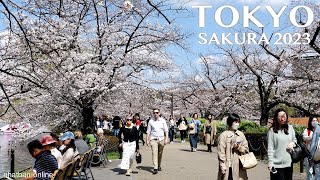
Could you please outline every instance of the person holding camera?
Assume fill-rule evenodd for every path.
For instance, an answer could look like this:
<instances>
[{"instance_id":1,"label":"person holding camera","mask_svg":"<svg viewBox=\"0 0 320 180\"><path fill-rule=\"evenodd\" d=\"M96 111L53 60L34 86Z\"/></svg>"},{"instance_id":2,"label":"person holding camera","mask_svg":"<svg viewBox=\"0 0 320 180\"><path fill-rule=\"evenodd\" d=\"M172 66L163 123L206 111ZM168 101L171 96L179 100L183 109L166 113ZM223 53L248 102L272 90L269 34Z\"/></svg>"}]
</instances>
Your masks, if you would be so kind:
<instances>
[{"instance_id":1,"label":"person holding camera","mask_svg":"<svg viewBox=\"0 0 320 180\"><path fill-rule=\"evenodd\" d=\"M240 123L240 117L236 114L231 114L227 119L228 130L224 131L219 137L219 141L217 150L218 152L219 167L218 178L220 180L246 180L248 179L246 170L242 166L240 162L239 157L249 151L248 143L245 136L242 132L238 130Z\"/></svg>"},{"instance_id":2,"label":"person holding camera","mask_svg":"<svg viewBox=\"0 0 320 180\"><path fill-rule=\"evenodd\" d=\"M216 135L216 125L212 118L212 114L208 114L207 116L207 120L205 121L203 130L204 132L205 140L205 144L206 144L208 148L207 152L212 152L212 145L214 142L214 138Z\"/></svg>"},{"instance_id":3,"label":"person holding camera","mask_svg":"<svg viewBox=\"0 0 320 180\"><path fill-rule=\"evenodd\" d=\"M270 172L270 180L292 180L293 176L293 166L291 156L288 151L293 149L293 148L297 142L294 129L291 125L288 125L288 115L285 109L280 108L275 111L272 127L268 130L268 168Z\"/></svg>"}]
</instances>

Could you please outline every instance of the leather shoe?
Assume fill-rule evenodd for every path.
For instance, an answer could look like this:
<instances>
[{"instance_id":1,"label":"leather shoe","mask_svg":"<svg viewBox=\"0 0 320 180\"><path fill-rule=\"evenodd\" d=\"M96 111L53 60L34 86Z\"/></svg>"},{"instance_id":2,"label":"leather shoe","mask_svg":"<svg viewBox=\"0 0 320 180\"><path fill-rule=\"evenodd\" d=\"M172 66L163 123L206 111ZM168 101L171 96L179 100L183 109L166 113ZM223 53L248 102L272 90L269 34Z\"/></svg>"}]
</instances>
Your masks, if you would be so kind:
<instances>
[{"instance_id":1,"label":"leather shoe","mask_svg":"<svg viewBox=\"0 0 320 180\"><path fill-rule=\"evenodd\" d=\"M153 174L157 174L158 172L157 168L156 170L155 168L153 171Z\"/></svg>"},{"instance_id":2,"label":"leather shoe","mask_svg":"<svg viewBox=\"0 0 320 180\"><path fill-rule=\"evenodd\" d=\"M158 166L158 171L162 171L162 170L161 166Z\"/></svg>"}]
</instances>

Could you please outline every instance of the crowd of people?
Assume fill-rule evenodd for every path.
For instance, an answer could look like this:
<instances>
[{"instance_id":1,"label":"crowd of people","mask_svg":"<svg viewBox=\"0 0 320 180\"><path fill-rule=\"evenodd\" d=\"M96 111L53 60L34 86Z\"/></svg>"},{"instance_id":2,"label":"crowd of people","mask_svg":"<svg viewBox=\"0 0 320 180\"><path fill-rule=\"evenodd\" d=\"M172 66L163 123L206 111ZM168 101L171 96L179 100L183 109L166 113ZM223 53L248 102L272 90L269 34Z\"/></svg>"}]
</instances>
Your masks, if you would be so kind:
<instances>
[{"instance_id":1,"label":"crowd of people","mask_svg":"<svg viewBox=\"0 0 320 180\"><path fill-rule=\"evenodd\" d=\"M152 174L158 174L162 169L161 165L165 145L172 143L176 132L180 133L181 143L184 143L186 138L189 138L191 152L197 152L197 147L199 134L201 130L204 135L204 142L207 146L207 151L211 153L213 144L216 139L217 131L216 122L212 114L207 114L203 123L199 119L199 115L195 112L188 121L181 113L179 119L172 116L166 119L162 116L159 108L153 109L153 116L145 120L141 120L139 114L128 115L123 119L119 116L114 116L111 121L99 119L96 120L95 133L89 126L85 132L78 130L73 132L67 131L59 137L54 134L46 135L42 136L39 140L34 140L27 145L30 153L36 160L34 166L34 174L51 174L58 168L62 169L77 156L82 154L93 148L98 152L100 151L105 142L105 130L110 130L111 134L119 138L119 144L118 148L121 149L121 162L119 168L126 170L125 175L129 176L133 173L138 173L132 170L132 164L137 153L139 153L139 142L141 139L143 145L150 146L152 151L153 170ZM290 152L297 144L295 132L292 126L288 124L288 114L285 109L280 108L276 110L272 120L269 124L269 129L267 137L268 147L267 151L268 155L268 168L271 180L288 180L292 179L293 173L293 164ZM218 179L229 180L237 180L248 179L246 169L241 165L240 156L249 152L248 142L244 134L238 129L240 125L240 117L236 114L230 114L227 118L226 122L228 129L221 133L218 139L218 145L217 149L219 165ZM303 131L303 140L310 154L305 159L305 164L308 180L315 179L320 179L319 163L320 157L318 146L320 131L319 123L317 117L310 117L307 128ZM145 140L143 134L147 134Z\"/></svg>"}]
</instances>

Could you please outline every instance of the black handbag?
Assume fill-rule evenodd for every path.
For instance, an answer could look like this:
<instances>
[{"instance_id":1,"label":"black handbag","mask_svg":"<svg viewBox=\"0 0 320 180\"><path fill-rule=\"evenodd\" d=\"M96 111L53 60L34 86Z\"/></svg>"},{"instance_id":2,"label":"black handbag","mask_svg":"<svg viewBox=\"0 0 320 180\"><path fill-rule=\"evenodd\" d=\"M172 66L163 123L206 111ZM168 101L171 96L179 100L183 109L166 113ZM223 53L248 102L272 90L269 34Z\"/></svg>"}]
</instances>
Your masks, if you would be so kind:
<instances>
[{"instance_id":1,"label":"black handbag","mask_svg":"<svg viewBox=\"0 0 320 180\"><path fill-rule=\"evenodd\" d=\"M290 153L291 157L293 163L297 163L305 157L306 157L305 154L302 149L301 146L296 143L295 145L297 145L292 149L294 150L289 150L289 155Z\"/></svg>"},{"instance_id":2,"label":"black handbag","mask_svg":"<svg viewBox=\"0 0 320 180\"><path fill-rule=\"evenodd\" d=\"M140 153L138 151L136 154L136 160L137 164L140 164L142 161L142 157Z\"/></svg>"}]
</instances>

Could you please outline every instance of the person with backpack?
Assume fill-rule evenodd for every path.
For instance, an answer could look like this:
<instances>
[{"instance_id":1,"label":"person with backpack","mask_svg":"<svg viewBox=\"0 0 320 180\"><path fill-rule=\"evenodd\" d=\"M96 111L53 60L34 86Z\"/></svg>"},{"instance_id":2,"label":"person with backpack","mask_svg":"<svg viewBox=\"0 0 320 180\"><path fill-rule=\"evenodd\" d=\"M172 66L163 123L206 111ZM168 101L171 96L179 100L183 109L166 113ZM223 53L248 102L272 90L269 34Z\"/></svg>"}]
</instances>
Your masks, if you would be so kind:
<instances>
[{"instance_id":1,"label":"person with backpack","mask_svg":"<svg viewBox=\"0 0 320 180\"><path fill-rule=\"evenodd\" d=\"M316 179L320 179L319 160L320 162L320 150L318 146L319 139L320 133L320 127L318 121L319 120L315 117L310 117L309 119L309 123L311 122L312 129L313 131L312 138L310 142L310 154L308 163L306 163L306 167L308 164L308 168L306 172L307 174L307 179L310 180L315 178ZM315 172L314 173L315 174L313 178L313 169L314 169ZM313 166L314 168L312 168Z\"/></svg>"}]
</instances>

